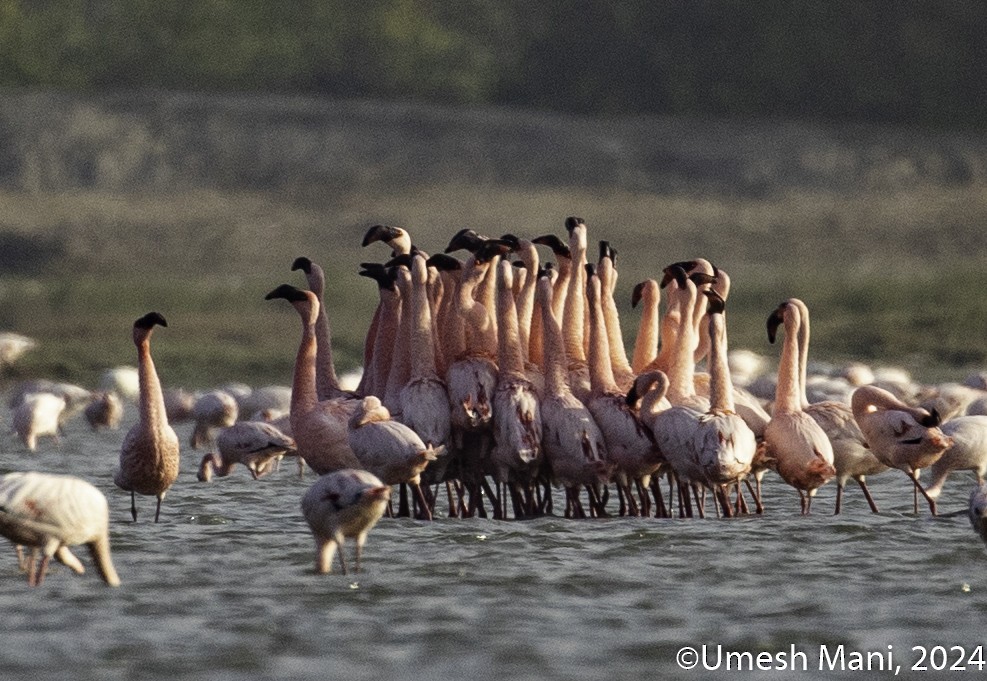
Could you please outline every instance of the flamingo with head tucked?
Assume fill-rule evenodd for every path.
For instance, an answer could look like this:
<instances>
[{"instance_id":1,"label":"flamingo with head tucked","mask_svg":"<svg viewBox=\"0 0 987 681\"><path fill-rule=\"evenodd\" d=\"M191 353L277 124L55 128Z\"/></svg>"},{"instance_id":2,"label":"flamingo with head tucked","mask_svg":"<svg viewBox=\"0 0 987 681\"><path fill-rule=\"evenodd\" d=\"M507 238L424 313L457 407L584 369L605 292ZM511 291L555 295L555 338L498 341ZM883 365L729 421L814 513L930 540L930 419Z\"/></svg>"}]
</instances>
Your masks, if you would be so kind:
<instances>
[{"instance_id":1,"label":"flamingo with head tucked","mask_svg":"<svg viewBox=\"0 0 987 681\"><path fill-rule=\"evenodd\" d=\"M916 514L918 510L917 494L921 493L928 503L932 514L936 515L936 501L918 481L919 471L935 463L953 443L953 439L942 432L938 413L920 408L910 407L888 391L873 385L865 385L856 389L851 398L851 405L854 417L873 453L885 465L902 470L908 475L915 488L914 504Z\"/></svg>"}]
</instances>

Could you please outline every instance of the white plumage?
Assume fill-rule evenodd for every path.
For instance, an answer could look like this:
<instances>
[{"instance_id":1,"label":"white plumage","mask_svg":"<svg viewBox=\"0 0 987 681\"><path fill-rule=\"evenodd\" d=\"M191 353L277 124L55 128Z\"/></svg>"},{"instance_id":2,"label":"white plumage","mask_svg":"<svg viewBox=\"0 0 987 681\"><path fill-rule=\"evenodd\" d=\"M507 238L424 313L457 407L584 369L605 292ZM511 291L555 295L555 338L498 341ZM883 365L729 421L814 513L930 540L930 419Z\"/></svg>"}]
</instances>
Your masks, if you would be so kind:
<instances>
[{"instance_id":1,"label":"white plumage","mask_svg":"<svg viewBox=\"0 0 987 681\"><path fill-rule=\"evenodd\" d=\"M38 392L25 394L18 405L14 408L12 417L14 430L27 448L32 452L36 450L39 437L50 437L58 439L60 432L62 418L66 408L66 400L61 396L46 392Z\"/></svg>"},{"instance_id":2,"label":"white plumage","mask_svg":"<svg viewBox=\"0 0 987 681\"><path fill-rule=\"evenodd\" d=\"M82 571L81 565L68 550L69 546L84 544L89 548L93 559L104 581L111 586L118 586L120 581L111 560L108 530L109 518L107 501L104 495L91 484L76 477L29 472L5 474L0 480L0 533L15 544L40 550L42 557L39 565L30 564L28 572L29 585L36 586L43 582L50 559L55 556L77 571Z\"/></svg>"},{"instance_id":3,"label":"white plumage","mask_svg":"<svg viewBox=\"0 0 987 681\"><path fill-rule=\"evenodd\" d=\"M342 571L345 575L347 570L342 548L345 537L354 538L356 543L355 568L359 572L362 551L367 535L384 513L392 489L366 470L342 469L322 476L312 485L303 497L301 503L303 514L313 534L316 544L316 571L324 574L330 572L333 557L338 546Z\"/></svg>"}]
</instances>

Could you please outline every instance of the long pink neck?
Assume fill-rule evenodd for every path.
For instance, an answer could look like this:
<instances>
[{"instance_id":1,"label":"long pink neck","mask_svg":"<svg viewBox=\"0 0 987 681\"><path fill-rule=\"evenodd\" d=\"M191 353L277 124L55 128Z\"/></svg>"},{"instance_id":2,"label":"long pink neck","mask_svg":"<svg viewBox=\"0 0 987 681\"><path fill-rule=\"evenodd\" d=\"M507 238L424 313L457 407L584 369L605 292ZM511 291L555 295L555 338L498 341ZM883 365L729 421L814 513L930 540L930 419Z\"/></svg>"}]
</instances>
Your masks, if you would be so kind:
<instances>
[{"instance_id":1,"label":"long pink neck","mask_svg":"<svg viewBox=\"0 0 987 681\"><path fill-rule=\"evenodd\" d=\"M535 247L529 240L521 240L521 246L520 257L524 264L525 277L516 302L519 331L519 341L525 360L529 359L529 351L535 301L535 293L538 278L537 274L540 261Z\"/></svg>"},{"instance_id":2,"label":"long pink neck","mask_svg":"<svg viewBox=\"0 0 987 681\"><path fill-rule=\"evenodd\" d=\"M608 341L610 360L615 373L629 375L633 373L627 357L620 324L619 313L613 295L613 290L616 284L617 274L611 258L602 258L599 265L599 272L601 288L603 313Z\"/></svg>"},{"instance_id":3,"label":"long pink neck","mask_svg":"<svg viewBox=\"0 0 987 681\"><path fill-rule=\"evenodd\" d=\"M586 236L584 227L578 226L572 232L570 239L570 250L572 257L572 269L565 301L563 319L565 347L568 358L573 362L586 362L585 331L586 307Z\"/></svg>"},{"instance_id":4,"label":"long pink neck","mask_svg":"<svg viewBox=\"0 0 987 681\"><path fill-rule=\"evenodd\" d=\"M778 374L774 411L796 412L801 410L801 392L799 382L800 377L798 336L800 324L799 312L796 306L789 304L784 309L784 336Z\"/></svg>"},{"instance_id":5,"label":"long pink neck","mask_svg":"<svg viewBox=\"0 0 987 681\"><path fill-rule=\"evenodd\" d=\"M381 400L385 406L393 413L400 413L400 393L411 377L411 358L410 343L414 318L411 300L412 296L410 278L410 274L405 268L399 268L397 279L397 287L400 292L400 318L397 335L392 353L391 362L384 394Z\"/></svg>"},{"instance_id":6,"label":"long pink neck","mask_svg":"<svg viewBox=\"0 0 987 681\"><path fill-rule=\"evenodd\" d=\"M724 314L709 315L709 326L708 330L710 342L709 349L710 394L709 396L711 409L724 411L735 412L735 406L731 378L728 365L727 348L727 338Z\"/></svg>"},{"instance_id":7,"label":"long pink neck","mask_svg":"<svg viewBox=\"0 0 987 681\"><path fill-rule=\"evenodd\" d=\"M588 361L590 376L591 390L594 395L599 395L607 393L618 392L611 363L601 303L600 283L599 278L594 276L590 278L587 285L589 326L589 344Z\"/></svg>"},{"instance_id":8,"label":"long pink neck","mask_svg":"<svg viewBox=\"0 0 987 681\"><path fill-rule=\"evenodd\" d=\"M552 301L553 293L551 281L547 278L541 278L538 282L538 297L544 344L544 361L542 365L545 377L545 395L560 396L571 391L568 384L568 364L560 325L552 310Z\"/></svg>"},{"instance_id":9,"label":"long pink neck","mask_svg":"<svg viewBox=\"0 0 987 681\"><path fill-rule=\"evenodd\" d=\"M517 313L512 288L512 267L507 261L503 261L498 264L497 289L498 353L498 366L501 377L516 376L524 376L524 359L520 346Z\"/></svg>"},{"instance_id":10,"label":"long pink neck","mask_svg":"<svg viewBox=\"0 0 987 681\"><path fill-rule=\"evenodd\" d=\"M400 317L400 302L399 295L396 291L389 289L380 289L379 317L375 329L376 333L372 341L374 348L370 362L366 369L368 379L365 383L365 388L361 394L366 395L382 395L386 387L392 359Z\"/></svg>"},{"instance_id":11,"label":"long pink neck","mask_svg":"<svg viewBox=\"0 0 987 681\"><path fill-rule=\"evenodd\" d=\"M324 301L325 275L321 267L313 263L307 278L310 290L315 294L319 301L319 313L316 323L315 330L317 345L316 376L317 393L320 400L328 399L337 396L340 392L337 375L335 370L331 342L331 328Z\"/></svg>"},{"instance_id":12,"label":"long pink neck","mask_svg":"<svg viewBox=\"0 0 987 681\"><path fill-rule=\"evenodd\" d=\"M299 303L297 307L302 317L302 335L295 363L291 399L291 412L296 413L302 413L312 410L318 402L316 383L317 341L316 337L315 324L316 315L309 315L308 307Z\"/></svg>"},{"instance_id":13,"label":"long pink neck","mask_svg":"<svg viewBox=\"0 0 987 681\"><path fill-rule=\"evenodd\" d=\"M659 325L660 320L659 311L660 290L656 281L648 280L643 284L641 301L642 309L631 362L633 372L639 373L655 359L658 353Z\"/></svg>"},{"instance_id":14,"label":"long pink neck","mask_svg":"<svg viewBox=\"0 0 987 681\"><path fill-rule=\"evenodd\" d=\"M437 378L431 311L427 287L427 269L421 256L414 257L411 285L410 355L411 365L411 379Z\"/></svg>"},{"instance_id":15,"label":"long pink neck","mask_svg":"<svg viewBox=\"0 0 987 681\"><path fill-rule=\"evenodd\" d=\"M681 316L678 327L678 333L671 350L671 364L667 372L670 384L668 394L669 400L673 405L695 395L694 324L692 315L696 305L697 291L695 286L690 280L686 280L685 289L675 289L674 293Z\"/></svg>"},{"instance_id":16,"label":"long pink neck","mask_svg":"<svg viewBox=\"0 0 987 681\"><path fill-rule=\"evenodd\" d=\"M139 405L140 419L145 426L152 430L157 431L168 425L162 389L150 351L149 337L145 337L137 346L138 354L138 370L140 390Z\"/></svg>"}]
</instances>

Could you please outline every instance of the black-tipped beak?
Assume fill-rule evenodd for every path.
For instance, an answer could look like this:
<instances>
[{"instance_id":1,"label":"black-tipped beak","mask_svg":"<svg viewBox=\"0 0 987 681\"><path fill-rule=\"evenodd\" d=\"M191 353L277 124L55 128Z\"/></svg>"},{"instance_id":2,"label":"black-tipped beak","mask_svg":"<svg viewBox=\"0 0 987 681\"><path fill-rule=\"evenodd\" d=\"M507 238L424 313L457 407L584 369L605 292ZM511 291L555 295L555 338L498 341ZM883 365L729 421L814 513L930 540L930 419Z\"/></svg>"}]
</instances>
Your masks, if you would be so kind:
<instances>
[{"instance_id":1,"label":"black-tipped beak","mask_svg":"<svg viewBox=\"0 0 987 681\"><path fill-rule=\"evenodd\" d=\"M164 317L160 313L152 311L144 315L135 321L134 328L149 329L156 325L159 325L163 327L167 327L167 323Z\"/></svg>"},{"instance_id":2,"label":"black-tipped beak","mask_svg":"<svg viewBox=\"0 0 987 681\"><path fill-rule=\"evenodd\" d=\"M308 299L306 295L302 290L288 284L282 284L265 296L265 300L284 299L290 302L296 302Z\"/></svg>"},{"instance_id":3,"label":"black-tipped beak","mask_svg":"<svg viewBox=\"0 0 987 681\"><path fill-rule=\"evenodd\" d=\"M767 320L767 330L769 342L773 344L776 338L778 328L783 324L784 320L783 314L785 304L783 304L770 314Z\"/></svg>"},{"instance_id":4,"label":"black-tipped beak","mask_svg":"<svg viewBox=\"0 0 987 681\"><path fill-rule=\"evenodd\" d=\"M292 271L301 270L306 274L311 273L312 262L308 257L300 256L293 261L291 268Z\"/></svg>"}]
</instances>

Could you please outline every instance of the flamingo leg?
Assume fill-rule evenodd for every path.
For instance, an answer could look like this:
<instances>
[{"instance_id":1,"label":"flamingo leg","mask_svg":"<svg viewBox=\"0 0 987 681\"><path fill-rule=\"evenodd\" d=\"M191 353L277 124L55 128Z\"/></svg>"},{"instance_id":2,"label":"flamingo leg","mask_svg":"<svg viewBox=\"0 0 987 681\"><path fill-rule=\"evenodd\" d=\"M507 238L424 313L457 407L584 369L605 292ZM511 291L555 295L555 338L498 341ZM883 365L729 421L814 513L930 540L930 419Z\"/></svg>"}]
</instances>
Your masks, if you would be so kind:
<instances>
[{"instance_id":1,"label":"flamingo leg","mask_svg":"<svg viewBox=\"0 0 987 681\"><path fill-rule=\"evenodd\" d=\"M864 479L860 477L857 481L873 513L880 513L873 499Z\"/></svg>"},{"instance_id":2,"label":"flamingo leg","mask_svg":"<svg viewBox=\"0 0 987 681\"><path fill-rule=\"evenodd\" d=\"M154 523L158 523L160 514L161 504L163 497L163 493L162 495L158 495L157 500Z\"/></svg>"},{"instance_id":3,"label":"flamingo leg","mask_svg":"<svg viewBox=\"0 0 987 681\"><path fill-rule=\"evenodd\" d=\"M137 521L137 509L136 504L135 493L133 490L131 493L131 509L133 521Z\"/></svg>"},{"instance_id":4,"label":"flamingo leg","mask_svg":"<svg viewBox=\"0 0 987 681\"><path fill-rule=\"evenodd\" d=\"M835 505L834 515L838 515L841 513L842 499L843 494L844 490L844 483L837 483L837 491Z\"/></svg>"},{"instance_id":5,"label":"flamingo leg","mask_svg":"<svg viewBox=\"0 0 987 681\"><path fill-rule=\"evenodd\" d=\"M937 515L937 504L935 500L929 496L927 492L918 480L918 472L914 470L910 476L915 488L915 512L918 513L918 500L917 496L919 492L923 495L929 505L931 513L933 516Z\"/></svg>"}]
</instances>

